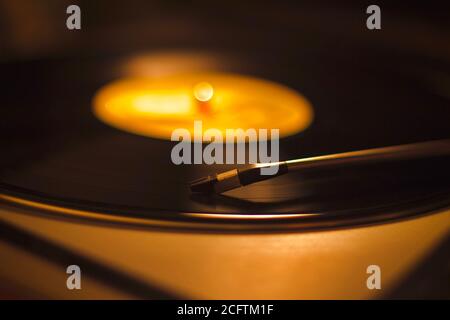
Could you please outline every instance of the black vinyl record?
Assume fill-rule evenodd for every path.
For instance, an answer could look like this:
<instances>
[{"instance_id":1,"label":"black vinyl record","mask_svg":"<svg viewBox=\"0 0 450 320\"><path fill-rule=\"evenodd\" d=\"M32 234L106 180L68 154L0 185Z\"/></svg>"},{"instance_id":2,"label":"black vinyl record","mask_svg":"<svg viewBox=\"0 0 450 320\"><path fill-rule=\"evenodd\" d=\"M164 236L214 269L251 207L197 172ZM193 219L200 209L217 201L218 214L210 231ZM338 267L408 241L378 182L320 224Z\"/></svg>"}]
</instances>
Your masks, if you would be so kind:
<instances>
[{"instance_id":1,"label":"black vinyl record","mask_svg":"<svg viewBox=\"0 0 450 320\"><path fill-rule=\"evenodd\" d=\"M2 110L1 127L0 187L4 194L43 203L124 217L178 221L205 221L209 219L226 224L240 222L264 225L268 219L251 219L267 215L274 222L296 225L315 220L325 224L354 223L384 219L396 212L411 214L425 212L448 205L450 186L448 157L417 162L410 161L385 166L358 167L326 171L314 175L292 173L221 195L208 196L192 194L189 190L189 182L200 177L230 169L231 165L174 165L169 157L173 142L140 136L118 130L103 123L92 113L92 98L102 86L124 76L119 67L130 55L49 59L4 63L0 65ZM283 49L283 58L270 52L257 52L242 45L236 52L220 51L222 65L211 71L224 71L260 77L278 82L299 91L311 101L315 114L313 124L300 134L280 139L280 160L285 160L362 149L450 138L450 107L448 96L442 93L439 79L450 76L450 69L446 62L417 55L399 54L395 51L352 46L339 47L330 52L328 45L317 43L307 47L292 46L289 50ZM196 50L203 55L215 55L217 51Z\"/></svg>"}]
</instances>

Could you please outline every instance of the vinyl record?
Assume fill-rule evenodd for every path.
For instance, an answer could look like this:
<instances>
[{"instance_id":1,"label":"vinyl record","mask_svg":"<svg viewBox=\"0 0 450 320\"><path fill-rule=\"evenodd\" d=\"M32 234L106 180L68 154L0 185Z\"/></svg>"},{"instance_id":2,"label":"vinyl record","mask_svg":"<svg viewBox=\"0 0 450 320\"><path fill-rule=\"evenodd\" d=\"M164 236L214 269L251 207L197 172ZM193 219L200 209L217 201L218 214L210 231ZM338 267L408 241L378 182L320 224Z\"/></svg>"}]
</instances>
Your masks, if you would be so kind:
<instances>
[{"instance_id":1,"label":"vinyl record","mask_svg":"<svg viewBox=\"0 0 450 320\"><path fill-rule=\"evenodd\" d=\"M176 226L251 229L312 227L373 222L401 216L426 212L448 205L450 201L450 174L447 157L422 161L325 171L316 174L292 173L220 195L209 196L192 194L189 189L189 182L200 177L230 169L232 165L174 165L169 156L175 142L132 134L112 127L100 121L94 114L92 108L93 99L99 89L117 79L131 75L126 67L137 58L133 56L124 55L111 57L88 57L5 63L1 65L2 103L9 107L2 110L0 187L5 199L26 201L37 206L44 204L53 211L65 212L61 208L69 209L69 213L86 217L91 213L98 213L106 220L122 219L120 223L156 224L172 223ZM186 54L187 60L204 55L220 57L218 66L209 66L209 71L225 71L253 76L278 82L302 93L313 104L314 120L306 130L280 140L280 160L438 139L450 138L450 111L448 100L436 86L436 79L444 72L450 72L449 66L443 62L412 55L406 58L389 51L377 51L349 48L343 52L330 55L326 47L318 46L305 51L293 50L285 60L243 49L236 53L197 52ZM151 53L146 63L153 61Z\"/></svg>"}]
</instances>

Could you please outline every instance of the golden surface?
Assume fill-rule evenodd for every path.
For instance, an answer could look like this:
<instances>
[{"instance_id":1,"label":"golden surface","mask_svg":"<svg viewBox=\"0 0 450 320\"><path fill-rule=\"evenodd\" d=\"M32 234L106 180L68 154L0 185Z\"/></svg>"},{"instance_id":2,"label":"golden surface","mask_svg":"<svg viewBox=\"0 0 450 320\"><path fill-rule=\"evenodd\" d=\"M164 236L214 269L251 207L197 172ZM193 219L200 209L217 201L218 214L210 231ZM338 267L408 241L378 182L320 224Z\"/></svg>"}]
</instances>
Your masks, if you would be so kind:
<instances>
[{"instance_id":1,"label":"golden surface","mask_svg":"<svg viewBox=\"0 0 450 320\"><path fill-rule=\"evenodd\" d=\"M215 234L164 232L141 229L131 229L85 223L79 223L27 214L15 210L0 209L0 218L21 228L132 275L146 282L186 298L243 299L315 299L370 298L379 296L395 286L450 231L450 210L443 212L393 223L354 228L324 231L277 234ZM366 267L372 264L380 265L382 272L382 291L371 291L366 288ZM42 276L55 270L42 267L38 272ZM29 277L36 276L36 270L30 270ZM53 288L39 287L37 289L47 291Z\"/></svg>"},{"instance_id":2,"label":"golden surface","mask_svg":"<svg viewBox=\"0 0 450 320\"><path fill-rule=\"evenodd\" d=\"M134 297L110 287L82 274L82 290L68 290L66 286L67 275L64 269L49 262L44 259L31 254L19 249L4 242L0 241L0 280L1 286L0 299L107 299L129 299Z\"/></svg>"},{"instance_id":3,"label":"golden surface","mask_svg":"<svg viewBox=\"0 0 450 320\"><path fill-rule=\"evenodd\" d=\"M94 114L104 122L119 129L136 134L164 139L170 139L173 130L179 128L187 128L194 135L193 121L199 120L203 121L203 130L214 128L219 130L225 138L225 129L280 129L280 137L296 134L308 127L313 117L313 112L310 103L299 93L283 85L256 78L238 75L222 73L205 73L201 74L188 74L151 78L129 78L116 81L100 89L93 101Z\"/></svg>"}]
</instances>

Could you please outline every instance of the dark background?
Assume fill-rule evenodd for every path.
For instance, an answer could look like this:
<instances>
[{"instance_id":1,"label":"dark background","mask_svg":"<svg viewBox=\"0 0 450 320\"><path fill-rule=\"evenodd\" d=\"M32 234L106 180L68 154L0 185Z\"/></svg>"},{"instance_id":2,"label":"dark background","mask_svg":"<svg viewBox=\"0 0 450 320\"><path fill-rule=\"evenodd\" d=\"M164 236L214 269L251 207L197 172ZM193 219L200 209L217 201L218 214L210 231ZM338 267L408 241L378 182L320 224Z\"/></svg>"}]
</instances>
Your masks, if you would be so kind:
<instances>
[{"instance_id":1,"label":"dark background","mask_svg":"<svg viewBox=\"0 0 450 320\"><path fill-rule=\"evenodd\" d=\"M298 42L299 47L304 40L330 41L330 45L343 40L365 42L375 46L395 46L410 51L429 54L443 58L450 58L450 6L448 1L257 1L244 1L232 0L224 1L198 0L194 1L166 0L157 1L137 0L122 1L97 0L0 0L0 58L9 59L80 53L89 54L104 52L108 53L151 48L156 46L173 47L197 47L200 43L235 50L238 40L249 34L258 34L259 39L249 38L238 46L258 46L260 50L271 51L285 39ZM366 7L371 4L380 5L382 13L382 32L368 33L365 27ZM66 9L69 4L78 4L82 10L82 31L68 32L65 25Z\"/></svg>"}]
</instances>

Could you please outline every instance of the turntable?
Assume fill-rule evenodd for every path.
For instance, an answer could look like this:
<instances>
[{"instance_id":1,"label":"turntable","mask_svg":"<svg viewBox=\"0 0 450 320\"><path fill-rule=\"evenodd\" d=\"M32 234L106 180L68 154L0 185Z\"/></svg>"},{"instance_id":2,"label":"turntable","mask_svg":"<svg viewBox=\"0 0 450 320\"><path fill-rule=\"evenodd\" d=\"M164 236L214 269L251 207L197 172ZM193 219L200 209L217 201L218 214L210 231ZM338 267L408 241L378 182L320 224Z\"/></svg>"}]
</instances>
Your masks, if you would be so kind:
<instances>
[{"instance_id":1,"label":"turntable","mask_svg":"<svg viewBox=\"0 0 450 320\"><path fill-rule=\"evenodd\" d=\"M130 25L128 32L152 39L150 47L125 36L111 41L112 32L92 27L82 38L100 32L102 41L88 44L95 53L1 62L1 125L0 216L1 296L8 298L193 298L236 299L373 298L448 297L448 272L439 267L448 263L448 246L450 190L450 118L449 89L445 84L450 76L450 62L438 40L427 52L419 52L422 44L406 40L395 46L390 40L402 32L387 20L385 30L376 35L352 25L337 35L309 17L318 16L320 7L266 4L261 6L261 15L251 18L267 31L263 36L238 14L232 25L226 21L212 21L206 11L175 10L190 28L155 32ZM195 120L203 121L204 128L217 128L220 134L231 128L279 129L279 160L283 162L279 176L242 182L217 191L216 184L205 192L191 192L192 181L200 181L202 187L220 182L223 172L241 173L252 169L245 163L172 162L171 154L178 141L171 140L173 130L185 127L192 136L192 148L208 146L208 141L196 141ZM79 265L83 273L82 290L66 290L66 266ZM382 271L382 289L370 291L365 284L369 265L379 265ZM158 21L142 19L143 25L162 25L170 15L162 14ZM109 42L113 55L98 49ZM229 33L239 26L243 29L230 40ZM347 7L349 16L358 18L358 11ZM283 19L270 12L276 7ZM168 48L168 43L178 43L180 47ZM126 43L126 52L116 49ZM273 42L268 49L266 36Z\"/></svg>"}]
</instances>

